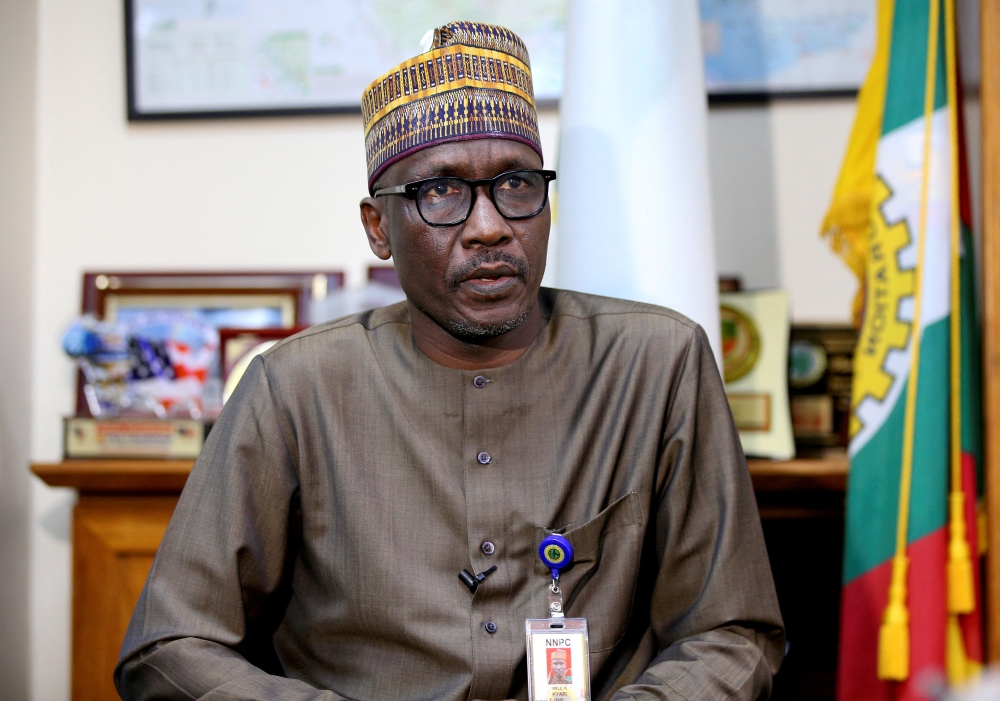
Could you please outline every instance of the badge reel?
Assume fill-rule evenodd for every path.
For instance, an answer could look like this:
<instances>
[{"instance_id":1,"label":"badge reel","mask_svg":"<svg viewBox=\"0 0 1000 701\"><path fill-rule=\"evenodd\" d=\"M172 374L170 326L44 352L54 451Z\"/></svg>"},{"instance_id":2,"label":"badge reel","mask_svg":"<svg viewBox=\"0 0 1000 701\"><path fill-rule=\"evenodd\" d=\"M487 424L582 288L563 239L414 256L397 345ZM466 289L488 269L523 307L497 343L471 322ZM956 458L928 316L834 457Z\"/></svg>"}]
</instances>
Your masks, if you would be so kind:
<instances>
[{"instance_id":1,"label":"badge reel","mask_svg":"<svg viewBox=\"0 0 1000 701\"><path fill-rule=\"evenodd\" d=\"M585 618L565 618L564 613L563 596L559 585L560 571L571 563L574 549L566 538L556 533L544 537L539 547L539 557L551 571L548 599L549 619L526 619L527 651L527 671L530 701L590 701L588 623Z\"/></svg>"}]
</instances>

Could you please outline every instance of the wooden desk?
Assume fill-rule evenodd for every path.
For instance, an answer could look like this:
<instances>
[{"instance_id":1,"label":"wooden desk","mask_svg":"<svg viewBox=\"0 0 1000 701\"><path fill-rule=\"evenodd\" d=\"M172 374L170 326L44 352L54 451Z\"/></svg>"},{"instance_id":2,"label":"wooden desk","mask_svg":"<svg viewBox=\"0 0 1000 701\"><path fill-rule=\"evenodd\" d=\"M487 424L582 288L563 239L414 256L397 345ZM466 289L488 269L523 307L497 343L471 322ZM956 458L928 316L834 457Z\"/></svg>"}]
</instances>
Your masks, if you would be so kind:
<instances>
[{"instance_id":1,"label":"wooden desk","mask_svg":"<svg viewBox=\"0 0 1000 701\"><path fill-rule=\"evenodd\" d=\"M186 460L108 460L68 460L58 463L32 464L31 471L51 486L76 488L80 493L73 520L72 701L118 701L112 677L124 634L161 540L194 461ZM841 453L816 459L781 462L750 460L751 475L759 500L764 493L793 496L806 492L826 492L842 500L847 474L847 457ZM765 518L787 518L813 514L798 507L761 506Z\"/></svg>"}]
</instances>

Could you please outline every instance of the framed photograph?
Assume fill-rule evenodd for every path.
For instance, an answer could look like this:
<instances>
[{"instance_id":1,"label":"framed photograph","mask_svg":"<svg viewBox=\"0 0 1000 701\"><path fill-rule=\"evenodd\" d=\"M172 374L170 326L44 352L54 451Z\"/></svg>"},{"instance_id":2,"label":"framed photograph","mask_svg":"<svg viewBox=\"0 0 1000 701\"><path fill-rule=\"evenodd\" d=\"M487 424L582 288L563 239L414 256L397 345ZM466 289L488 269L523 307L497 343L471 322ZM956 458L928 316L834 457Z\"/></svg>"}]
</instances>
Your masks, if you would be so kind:
<instances>
[{"instance_id":1,"label":"framed photograph","mask_svg":"<svg viewBox=\"0 0 1000 701\"><path fill-rule=\"evenodd\" d=\"M503 3L466 1L457 12L455 4L428 0L397 2L364 0L125 0L128 114L129 120L360 112L361 93L374 79L399 63L417 54L426 31L459 18L504 25L518 33L528 46L531 56L536 101L553 102L561 93L565 10L566 0L509 0Z\"/></svg>"},{"instance_id":2,"label":"framed photograph","mask_svg":"<svg viewBox=\"0 0 1000 701\"><path fill-rule=\"evenodd\" d=\"M110 322L130 322L155 312L191 317L215 329L235 327L263 332L271 329L283 337L313 323L314 310L334 291L343 287L344 276L342 272L316 271L305 272L86 272L83 277L82 312ZM85 393L85 379L80 372L78 379L76 416L91 416L91 411ZM222 369L214 364L210 374L217 383L222 381Z\"/></svg>"},{"instance_id":3,"label":"framed photograph","mask_svg":"<svg viewBox=\"0 0 1000 701\"><path fill-rule=\"evenodd\" d=\"M292 328L265 328L261 329L235 328L219 328L220 350L220 366L223 383L223 402L228 400L253 358L269 349L280 341L306 328L305 326Z\"/></svg>"}]
</instances>

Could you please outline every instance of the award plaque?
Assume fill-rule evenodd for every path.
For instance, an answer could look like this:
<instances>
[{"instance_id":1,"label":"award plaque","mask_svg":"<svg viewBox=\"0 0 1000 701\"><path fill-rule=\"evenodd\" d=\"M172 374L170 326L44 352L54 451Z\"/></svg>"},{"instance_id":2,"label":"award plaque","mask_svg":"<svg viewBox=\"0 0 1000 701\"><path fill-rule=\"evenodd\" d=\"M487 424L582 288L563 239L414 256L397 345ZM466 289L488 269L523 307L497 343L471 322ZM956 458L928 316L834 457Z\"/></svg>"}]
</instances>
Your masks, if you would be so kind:
<instances>
[{"instance_id":1,"label":"award plaque","mask_svg":"<svg viewBox=\"0 0 1000 701\"><path fill-rule=\"evenodd\" d=\"M727 396L744 451L747 455L776 459L791 459L795 451L789 408L788 385L789 296L783 289L753 292L732 292L720 294L724 376Z\"/></svg>"},{"instance_id":2,"label":"award plaque","mask_svg":"<svg viewBox=\"0 0 1000 701\"><path fill-rule=\"evenodd\" d=\"M88 417L71 417L64 420L64 453L66 458L141 458L192 459L197 457L203 445L207 430L205 423L191 419L130 418L97 419Z\"/></svg>"},{"instance_id":3,"label":"award plaque","mask_svg":"<svg viewBox=\"0 0 1000 701\"><path fill-rule=\"evenodd\" d=\"M793 429L797 449L812 450L839 446L844 448L848 444L853 372L853 357L858 338L858 331L849 325L792 325L789 351L789 388Z\"/></svg>"}]
</instances>

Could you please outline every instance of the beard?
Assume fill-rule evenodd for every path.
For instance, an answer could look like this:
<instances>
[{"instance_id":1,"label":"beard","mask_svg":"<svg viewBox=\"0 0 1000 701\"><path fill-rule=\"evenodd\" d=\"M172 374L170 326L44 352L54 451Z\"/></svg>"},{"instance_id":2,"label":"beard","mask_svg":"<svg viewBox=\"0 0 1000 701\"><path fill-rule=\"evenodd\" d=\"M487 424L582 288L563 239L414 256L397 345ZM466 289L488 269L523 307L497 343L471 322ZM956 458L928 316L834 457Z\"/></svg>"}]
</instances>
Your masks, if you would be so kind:
<instances>
[{"instance_id":1,"label":"beard","mask_svg":"<svg viewBox=\"0 0 1000 701\"><path fill-rule=\"evenodd\" d=\"M466 320L448 320L437 323L452 335L462 340L473 342L488 340L505 334L518 328L528 317L534 308L530 302L516 317L497 322L477 323ZM449 282L452 288L457 288L467 276L486 263L503 263L511 267L522 280L527 282L529 267L526 260L511 255L501 250L487 249L476 254L457 270L453 273Z\"/></svg>"},{"instance_id":2,"label":"beard","mask_svg":"<svg viewBox=\"0 0 1000 701\"><path fill-rule=\"evenodd\" d=\"M532 311L533 307L529 304L519 315L514 318L499 322L478 324L465 320L449 320L440 325L453 336L462 340L474 342L488 340L505 334L516 329L525 321Z\"/></svg>"}]
</instances>

